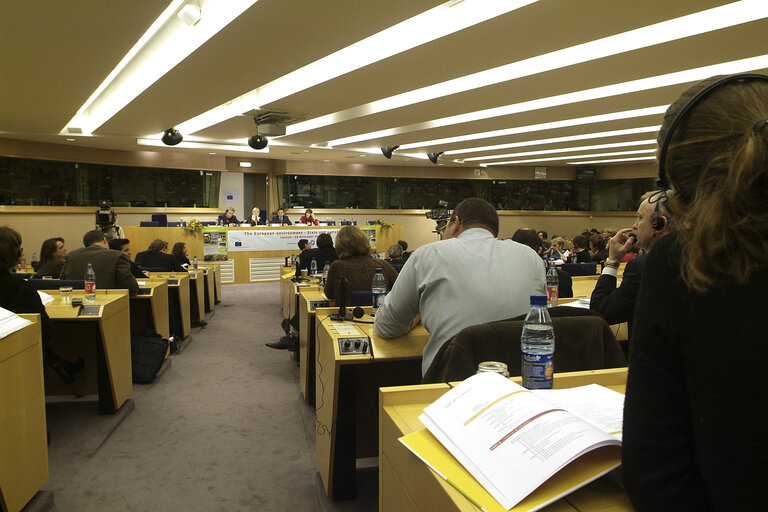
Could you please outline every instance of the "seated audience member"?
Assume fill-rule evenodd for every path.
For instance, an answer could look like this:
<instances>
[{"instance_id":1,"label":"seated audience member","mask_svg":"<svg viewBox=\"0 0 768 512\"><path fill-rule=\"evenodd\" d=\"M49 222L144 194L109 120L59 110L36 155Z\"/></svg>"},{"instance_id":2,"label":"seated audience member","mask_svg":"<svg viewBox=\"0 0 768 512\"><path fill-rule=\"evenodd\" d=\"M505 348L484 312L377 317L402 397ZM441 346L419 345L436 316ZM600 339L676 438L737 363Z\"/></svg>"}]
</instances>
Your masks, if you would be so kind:
<instances>
[{"instance_id":1,"label":"seated audience member","mask_svg":"<svg viewBox=\"0 0 768 512\"><path fill-rule=\"evenodd\" d=\"M12 270L17 266L21 251L21 235L13 229L3 225L0 229L0 307L17 314L40 314L43 360L44 364L54 369L64 383L71 383L74 379L74 375L83 369L83 361L69 362L63 359L52 350L53 325L45 310L38 293L26 280L11 274Z\"/></svg>"},{"instance_id":2,"label":"seated audience member","mask_svg":"<svg viewBox=\"0 0 768 512\"><path fill-rule=\"evenodd\" d=\"M355 226L344 226L339 231L336 237L335 245L338 259L331 264L324 290L326 297L334 299L339 303L341 299L339 284L339 278L347 278L345 303L350 304L352 291L371 291L373 277L377 268L382 268L388 291L392 289L398 274L396 270L385 260L377 259L372 257L369 237L359 228Z\"/></svg>"},{"instance_id":3,"label":"seated audience member","mask_svg":"<svg viewBox=\"0 0 768 512\"><path fill-rule=\"evenodd\" d=\"M551 240L552 244L549 253L547 256L549 260L558 260L565 261L565 258L562 253L564 250L564 239L561 237L555 237Z\"/></svg>"},{"instance_id":4,"label":"seated audience member","mask_svg":"<svg viewBox=\"0 0 768 512\"><path fill-rule=\"evenodd\" d=\"M184 242L176 242L171 252L171 253L179 264L184 268L188 268L191 263L188 257L188 250Z\"/></svg>"},{"instance_id":5,"label":"seated audience member","mask_svg":"<svg viewBox=\"0 0 768 512\"><path fill-rule=\"evenodd\" d=\"M85 247L76 249L67 254L61 274L61 279L76 280L83 280L89 262L96 275L96 289L128 289L131 295L136 295L139 287L131 271L130 262L124 253L110 249L104 232L97 230L93 230L86 233L83 238L83 243Z\"/></svg>"},{"instance_id":6,"label":"seated audience member","mask_svg":"<svg viewBox=\"0 0 768 512\"><path fill-rule=\"evenodd\" d=\"M609 242L609 255L605 261L604 267L591 295L590 308L599 313L610 324L628 323L630 338L632 338L632 322L646 255L638 256L626 264L621 284L617 288L617 273L620 262L635 241L628 233L633 230L637 235L637 246L649 253L656 243L671 232L671 217L667 207L666 195L661 191L647 192L642 196L635 223L632 228L621 229Z\"/></svg>"},{"instance_id":7,"label":"seated audience member","mask_svg":"<svg viewBox=\"0 0 768 512\"><path fill-rule=\"evenodd\" d=\"M271 222L272 224L289 225L293 225L289 219L285 214L284 208L279 208L274 216L272 217Z\"/></svg>"},{"instance_id":8,"label":"seated audience member","mask_svg":"<svg viewBox=\"0 0 768 512\"><path fill-rule=\"evenodd\" d=\"M168 247L168 243L160 239L155 239L149 246L147 250L139 252L136 256L136 263L144 269L152 269L153 271L168 272L185 272L186 270L177 260L173 255L167 253Z\"/></svg>"},{"instance_id":9,"label":"seated audience member","mask_svg":"<svg viewBox=\"0 0 768 512\"><path fill-rule=\"evenodd\" d=\"M678 230L658 241L646 259L636 308L623 420L622 477L628 496L637 511L764 511L768 502L765 464L768 460L768 422L765 375L768 347L764 316L768 308L768 251L768 188L768 75L738 75L725 78L714 77L692 86L668 108L658 135L659 183L675 192L668 200L668 209L677 220Z\"/></svg>"},{"instance_id":10,"label":"seated audience member","mask_svg":"<svg viewBox=\"0 0 768 512\"><path fill-rule=\"evenodd\" d=\"M109 247L110 249L119 251L124 253L129 260L131 268L132 275L137 278L145 278L150 276L149 272L141 270L139 266L135 262L131 260L132 254L130 247L130 240L123 238L117 238L109 241Z\"/></svg>"},{"instance_id":11,"label":"seated audience member","mask_svg":"<svg viewBox=\"0 0 768 512\"><path fill-rule=\"evenodd\" d=\"M616 230L612 228L606 227L607 228L603 228L602 232L600 233L606 244L607 245L610 239L616 234Z\"/></svg>"},{"instance_id":12,"label":"seated audience member","mask_svg":"<svg viewBox=\"0 0 768 512\"><path fill-rule=\"evenodd\" d=\"M575 263L584 263L592 261L592 255L587 248L588 246L588 238L582 235L574 237L573 242L573 252L570 258L570 262Z\"/></svg>"},{"instance_id":13,"label":"seated audience member","mask_svg":"<svg viewBox=\"0 0 768 512\"><path fill-rule=\"evenodd\" d=\"M310 269L312 259L316 259L319 271L324 267L325 262L333 263L338 257L331 235L327 233L321 233L316 240L316 247L309 250L303 250L296 265L296 276L300 275L302 269ZM305 245L309 246L309 242Z\"/></svg>"},{"instance_id":14,"label":"seated audience member","mask_svg":"<svg viewBox=\"0 0 768 512\"><path fill-rule=\"evenodd\" d=\"M422 373L427 370L439 348L465 327L526 314L530 309L530 294L546 295L545 276L540 258L528 247L510 240L498 240L499 219L496 211L490 203L478 198L469 198L458 204L445 228L445 239L419 247L405 263L392 289L377 312L374 327L377 335L387 338L403 336L418 322L419 315L431 337L423 352Z\"/></svg>"},{"instance_id":15,"label":"seated audience member","mask_svg":"<svg viewBox=\"0 0 768 512\"><path fill-rule=\"evenodd\" d=\"M42 276L50 276L55 279L58 279L64 264L64 259L67 253L67 250L64 243L64 239L60 237L46 239L42 245L40 253L40 264L36 272Z\"/></svg>"},{"instance_id":16,"label":"seated audience member","mask_svg":"<svg viewBox=\"0 0 768 512\"><path fill-rule=\"evenodd\" d=\"M540 257L543 251L542 243L539 235L531 228L519 228L513 235L511 240L532 248ZM572 280L570 274L556 267L558 278L558 298L568 298L573 297ZM549 268L547 262L543 260L543 265L545 276Z\"/></svg>"},{"instance_id":17,"label":"seated audience member","mask_svg":"<svg viewBox=\"0 0 768 512\"><path fill-rule=\"evenodd\" d=\"M590 249L592 253L592 260L598 264L603 263L608 256L608 250L605 242L602 236L598 234L593 234L589 239Z\"/></svg>"},{"instance_id":18,"label":"seated audience member","mask_svg":"<svg viewBox=\"0 0 768 512\"><path fill-rule=\"evenodd\" d=\"M319 225L319 221L315 217L313 213L312 209L307 209L304 215L300 217L299 223L307 224L309 225L311 224L316 226Z\"/></svg>"},{"instance_id":19,"label":"seated audience member","mask_svg":"<svg viewBox=\"0 0 768 512\"><path fill-rule=\"evenodd\" d=\"M235 208L231 206L226 208L225 213L219 215L217 221L218 225L229 226L231 225L236 226L240 224L240 222L235 215Z\"/></svg>"},{"instance_id":20,"label":"seated audience member","mask_svg":"<svg viewBox=\"0 0 768 512\"><path fill-rule=\"evenodd\" d=\"M266 221L261 220L260 215L260 209L257 207L253 207L251 215L243 221L243 224L247 224L253 226L266 224Z\"/></svg>"},{"instance_id":21,"label":"seated audience member","mask_svg":"<svg viewBox=\"0 0 768 512\"><path fill-rule=\"evenodd\" d=\"M408 246L407 242L403 240L399 240L397 244L401 246L403 253L402 251L402 256L403 260L406 260L411 254L412 253L407 250Z\"/></svg>"},{"instance_id":22,"label":"seated audience member","mask_svg":"<svg viewBox=\"0 0 768 512\"><path fill-rule=\"evenodd\" d=\"M387 253L387 259L391 262L403 262L403 251L402 247L398 244L393 244L388 248Z\"/></svg>"}]
</instances>

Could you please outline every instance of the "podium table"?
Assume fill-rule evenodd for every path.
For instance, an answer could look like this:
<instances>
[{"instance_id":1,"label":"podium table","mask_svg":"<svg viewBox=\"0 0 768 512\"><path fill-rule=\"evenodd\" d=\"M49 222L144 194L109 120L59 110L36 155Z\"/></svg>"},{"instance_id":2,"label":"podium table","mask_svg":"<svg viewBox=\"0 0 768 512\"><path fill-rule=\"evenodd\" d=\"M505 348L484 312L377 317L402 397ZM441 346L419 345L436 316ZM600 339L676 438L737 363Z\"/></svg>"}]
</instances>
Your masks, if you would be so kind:
<instances>
[{"instance_id":1,"label":"podium table","mask_svg":"<svg viewBox=\"0 0 768 512\"><path fill-rule=\"evenodd\" d=\"M131 332L139 333L144 327L149 327L166 339L170 338L168 284L164 281L147 279L138 281L140 289L137 295L130 297Z\"/></svg>"},{"instance_id":2,"label":"podium table","mask_svg":"<svg viewBox=\"0 0 768 512\"><path fill-rule=\"evenodd\" d=\"M182 339L187 338L191 331L190 281L190 275L186 272L173 273L161 272L150 272L150 279L163 281L167 283L169 290L169 295L173 295L173 299L169 297L169 316L175 315L180 324L181 333L174 333Z\"/></svg>"},{"instance_id":3,"label":"podium table","mask_svg":"<svg viewBox=\"0 0 768 512\"><path fill-rule=\"evenodd\" d=\"M0 509L9 512L18 512L33 498L49 478L42 354L40 316L36 315L19 315L34 322L0 340Z\"/></svg>"}]
</instances>

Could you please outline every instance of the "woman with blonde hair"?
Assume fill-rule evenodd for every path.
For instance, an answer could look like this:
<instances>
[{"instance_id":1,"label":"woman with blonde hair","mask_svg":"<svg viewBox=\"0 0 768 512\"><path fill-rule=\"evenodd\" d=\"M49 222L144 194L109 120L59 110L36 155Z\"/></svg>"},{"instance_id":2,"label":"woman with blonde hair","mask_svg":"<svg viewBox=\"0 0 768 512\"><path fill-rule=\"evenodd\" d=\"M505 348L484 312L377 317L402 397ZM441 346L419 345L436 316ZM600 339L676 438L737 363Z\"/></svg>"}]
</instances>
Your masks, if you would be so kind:
<instances>
[{"instance_id":1,"label":"woman with blonde hair","mask_svg":"<svg viewBox=\"0 0 768 512\"><path fill-rule=\"evenodd\" d=\"M390 291L397 277L397 271L386 260L374 259L371 255L371 249L369 237L359 228L355 226L344 226L339 230L335 240L335 247L339 259L331 264L324 290L326 297L333 298L338 302L340 298L339 279L344 277L347 281L346 288L346 303L350 305L351 291L370 291L376 268L382 268L388 289Z\"/></svg>"},{"instance_id":2,"label":"woman with blonde hair","mask_svg":"<svg viewBox=\"0 0 768 512\"><path fill-rule=\"evenodd\" d=\"M768 307L768 85L768 75L741 75L710 79L693 86L668 108L658 137L659 184L675 192L668 199L668 207L678 222L678 230L658 241L646 260L635 312L626 393L623 434L623 480L630 499L638 511L764 510L768 499L765 470L768 459L768 386L764 377L768 355L768 339L763 320Z\"/></svg>"}]
</instances>

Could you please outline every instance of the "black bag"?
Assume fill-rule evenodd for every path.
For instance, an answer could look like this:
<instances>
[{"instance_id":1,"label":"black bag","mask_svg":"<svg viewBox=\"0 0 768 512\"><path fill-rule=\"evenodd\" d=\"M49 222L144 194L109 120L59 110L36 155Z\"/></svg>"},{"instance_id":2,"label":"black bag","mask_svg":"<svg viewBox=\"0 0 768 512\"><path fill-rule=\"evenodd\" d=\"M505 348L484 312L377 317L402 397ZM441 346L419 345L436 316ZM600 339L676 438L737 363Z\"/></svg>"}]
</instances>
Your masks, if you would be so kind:
<instances>
[{"instance_id":1,"label":"black bag","mask_svg":"<svg viewBox=\"0 0 768 512\"><path fill-rule=\"evenodd\" d=\"M133 383L149 383L153 382L165 358L169 345L168 341L152 331L143 330L139 335L131 335L132 371Z\"/></svg>"}]
</instances>

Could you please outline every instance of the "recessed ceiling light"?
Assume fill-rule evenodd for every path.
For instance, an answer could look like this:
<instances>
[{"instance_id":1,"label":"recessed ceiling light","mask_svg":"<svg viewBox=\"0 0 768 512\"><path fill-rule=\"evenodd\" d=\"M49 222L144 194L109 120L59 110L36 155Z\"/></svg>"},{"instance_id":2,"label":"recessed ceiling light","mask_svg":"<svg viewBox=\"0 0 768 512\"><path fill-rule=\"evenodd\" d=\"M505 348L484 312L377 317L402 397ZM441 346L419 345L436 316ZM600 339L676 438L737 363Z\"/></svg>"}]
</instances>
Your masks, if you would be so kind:
<instances>
[{"instance_id":1,"label":"recessed ceiling light","mask_svg":"<svg viewBox=\"0 0 768 512\"><path fill-rule=\"evenodd\" d=\"M567 162L567 164L572 165L597 164L604 163L613 163L635 161L649 161L657 159L654 155L649 157L640 157L617 159L599 160L589 161Z\"/></svg>"},{"instance_id":2,"label":"recessed ceiling light","mask_svg":"<svg viewBox=\"0 0 768 512\"><path fill-rule=\"evenodd\" d=\"M304 149L303 152L308 153L311 151L308 149Z\"/></svg>"},{"instance_id":3,"label":"recessed ceiling light","mask_svg":"<svg viewBox=\"0 0 768 512\"><path fill-rule=\"evenodd\" d=\"M551 149L514 153L500 154L462 159L460 162L483 161L506 158L518 158L530 156L565 153L601 149L605 149L636 146L649 145L656 145L656 139L647 139L645 140L620 142L572 147Z\"/></svg>"},{"instance_id":4,"label":"recessed ceiling light","mask_svg":"<svg viewBox=\"0 0 768 512\"><path fill-rule=\"evenodd\" d=\"M239 167L244 168L251 168L252 166L252 162L246 161L240 161L239 163Z\"/></svg>"},{"instance_id":5,"label":"recessed ceiling light","mask_svg":"<svg viewBox=\"0 0 768 512\"><path fill-rule=\"evenodd\" d=\"M656 152L655 148L651 149L643 150L636 150L619 152L601 153L581 155L574 155L545 158L517 160L500 162L488 162L484 164L485 166L498 165L507 165L528 163L541 162L547 162L565 160L570 160L580 158L594 158L629 155L652 154Z\"/></svg>"},{"instance_id":6,"label":"recessed ceiling light","mask_svg":"<svg viewBox=\"0 0 768 512\"><path fill-rule=\"evenodd\" d=\"M77 140L74 138L67 138L66 141L68 141L73 142Z\"/></svg>"},{"instance_id":7,"label":"recessed ceiling light","mask_svg":"<svg viewBox=\"0 0 768 512\"><path fill-rule=\"evenodd\" d=\"M328 159L324 159L324 162L330 162L330 160Z\"/></svg>"},{"instance_id":8,"label":"recessed ceiling light","mask_svg":"<svg viewBox=\"0 0 768 512\"><path fill-rule=\"evenodd\" d=\"M214 152L210 152L207 154L212 155L216 155L216 153Z\"/></svg>"}]
</instances>

